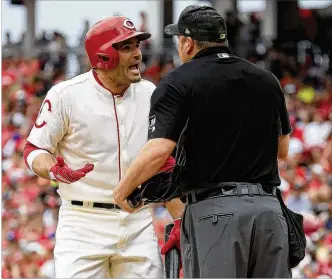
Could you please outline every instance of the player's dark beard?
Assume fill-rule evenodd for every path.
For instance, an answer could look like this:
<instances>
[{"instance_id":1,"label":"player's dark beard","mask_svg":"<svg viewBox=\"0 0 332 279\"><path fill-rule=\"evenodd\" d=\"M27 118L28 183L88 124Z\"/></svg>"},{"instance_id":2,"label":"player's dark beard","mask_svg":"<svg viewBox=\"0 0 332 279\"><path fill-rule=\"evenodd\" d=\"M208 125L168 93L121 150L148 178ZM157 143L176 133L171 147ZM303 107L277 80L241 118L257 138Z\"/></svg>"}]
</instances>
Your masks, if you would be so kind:
<instances>
[{"instance_id":1,"label":"player's dark beard","mask_svg":"<svg viewBox=\"0 0 332 279\"><path fill-rule=\"evenodd\" d=\"M128 67L123 66L122 68L121 66L121 71L124 78L124 80L126 80L131 83L136 83L142 80L141 75L137 76L130 76L129 69Z\"/></svg>"},{"instance_id":2,"label":"player's dark beard","mask_svg":"<svg viewBox=\"0 0 332 279\"><path fill-rule=\"evenodd\" d=\"M117 76L108 76L107 78L110 84L112 84L113 88L117 88L117 90L124 90L130 85L130 81L125 80L122 78L121 80L120 74L115 75ZM124 92L120 92L121 94ZM111 89L110 89L111 91L113 90Z\"/></svg>"},{"instance_id":3,"label":"player's dark beard","mask_svg":"<svg viewBox=\"0 0 332 279\"><path fill-rule=\"evenodd\" d=\"M119 67L115 76L109 79L118 86L128 86L132 83L136 83L142 80L141 76L130 76L128 68L128 66L125 66L123 65Z\"/></svg>"}]
</instances>

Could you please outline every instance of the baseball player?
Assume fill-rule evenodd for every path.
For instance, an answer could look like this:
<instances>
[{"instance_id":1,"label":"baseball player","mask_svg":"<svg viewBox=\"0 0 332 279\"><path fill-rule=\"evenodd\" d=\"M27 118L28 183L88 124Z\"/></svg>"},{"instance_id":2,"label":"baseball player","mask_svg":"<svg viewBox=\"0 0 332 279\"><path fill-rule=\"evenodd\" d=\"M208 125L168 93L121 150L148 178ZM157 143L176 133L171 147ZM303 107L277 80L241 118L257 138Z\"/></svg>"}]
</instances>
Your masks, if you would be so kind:
<instances>
[{"instance_id":1,"label":"baseball player","mask_svg":"<svg viewBox=\"0 0 332 279\"><path fill-rule=\"evenodd\" d=\"M37 120L27 139L24 155L27 165L38 176L51 179L59 182L59 194L62 200L56 234L56 245L54 250L56 278L158 278L165 276L156 236L152 224L152 215L149 207L143 206L130 215L113 202L113 189L147 140L150 98L155 86L150 82L142 79L140 75L140 66L142 55L139 46L141 41L148 39L152 35L144 32L137 32L133 23L126 17L118 16L99 21L86 34L85 47L92 70L67 81L61 82L50 89L41 107Z\"/></svg>"}]
</instances>

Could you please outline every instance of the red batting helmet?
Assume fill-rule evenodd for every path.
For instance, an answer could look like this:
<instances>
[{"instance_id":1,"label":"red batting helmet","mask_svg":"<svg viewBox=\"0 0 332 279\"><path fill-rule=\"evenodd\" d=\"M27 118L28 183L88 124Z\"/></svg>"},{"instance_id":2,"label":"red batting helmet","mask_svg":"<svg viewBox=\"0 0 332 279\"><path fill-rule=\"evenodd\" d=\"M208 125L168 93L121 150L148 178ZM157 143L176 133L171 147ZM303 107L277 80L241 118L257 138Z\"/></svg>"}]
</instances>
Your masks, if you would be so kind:
<instances>
[{"instance_id":1,"label":"red batting helmet","mask_svg":"<svg viewBox=\"0 0 332 279\"><path fill-rule=\"evenodd\" d=\"M100 21L95 24L91 28L87 33L85 39L85 48L92 68L111 69L115 67L118 63L119 59L119 55L117 50L112 46L115 44L126 40L131 38L136 37L141 41L145 40L151 37L151 34L144 32L137 32L135 27L133 23L127 17L121 16L115 16Z\"/></svg>"}]
</instances>

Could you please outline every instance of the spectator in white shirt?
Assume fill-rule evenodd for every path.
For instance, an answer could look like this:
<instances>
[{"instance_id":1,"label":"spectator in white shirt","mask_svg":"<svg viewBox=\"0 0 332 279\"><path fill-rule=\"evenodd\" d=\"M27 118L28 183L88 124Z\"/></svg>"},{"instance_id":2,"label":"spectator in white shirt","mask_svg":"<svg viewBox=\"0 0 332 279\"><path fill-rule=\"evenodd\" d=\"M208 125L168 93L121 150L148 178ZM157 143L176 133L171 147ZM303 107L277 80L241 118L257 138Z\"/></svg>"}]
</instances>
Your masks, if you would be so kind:
<instances>
[{"instance_id":1,"label":"spectator in white shirt","mask_svg":"<svg viewBox=\"0 0 332 279\"><path fill-rule=\"evenodd\" d=\"M305 147L308 148L315 146L323 146L326 142L327 138L329 135L332 129L332 123L329 121L324 121L322 113L320 110L318 110L314 112L313 121L307 124L304 129L304 135L303 133Z\"/></svg>"}]
</instances>

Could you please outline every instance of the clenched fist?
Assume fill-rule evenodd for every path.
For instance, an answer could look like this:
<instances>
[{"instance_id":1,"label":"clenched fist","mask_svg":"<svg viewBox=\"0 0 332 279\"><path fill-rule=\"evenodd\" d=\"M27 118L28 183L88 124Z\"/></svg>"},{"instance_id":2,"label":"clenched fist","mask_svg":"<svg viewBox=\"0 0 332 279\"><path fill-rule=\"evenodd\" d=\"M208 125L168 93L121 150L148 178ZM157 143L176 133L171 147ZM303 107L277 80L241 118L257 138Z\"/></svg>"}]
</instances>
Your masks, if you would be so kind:
<instances>
[{"instance_id":1,"label":"clenched fist","mask_svg":"<svg viewBox=\"0 0 332 279\"><path fill-rule=\"evenodd\" d=\"M53 180L69 184L75 182L79 180L94 169L94 165L92 164L87 164L82 168L77 170L73 170L70 168L68 166L64 161L63 157L59 156L56 159L56 164L51 167L49 171L49 176L51 180Z\"/></svg>"}]
</instances>

